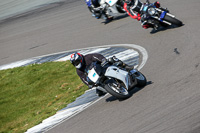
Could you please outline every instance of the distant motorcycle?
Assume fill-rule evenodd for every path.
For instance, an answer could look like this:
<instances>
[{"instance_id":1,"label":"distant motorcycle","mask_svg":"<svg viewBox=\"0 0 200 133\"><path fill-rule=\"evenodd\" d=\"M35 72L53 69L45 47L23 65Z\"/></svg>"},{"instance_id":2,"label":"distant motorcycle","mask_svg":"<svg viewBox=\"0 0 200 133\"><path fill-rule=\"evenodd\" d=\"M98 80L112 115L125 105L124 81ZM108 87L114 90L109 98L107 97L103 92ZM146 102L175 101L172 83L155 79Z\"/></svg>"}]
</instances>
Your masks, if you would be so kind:
<instances>
[{"instance_id":1,"label":"distant motorcycle","mask_svg":"<svg viewBox=\"0 0 200 133\"><path fill-rule=\"evenodd\" d=\"M99 0L100 5L99 10L100 8L99 12L102 14L101 17L103 19L109 16L110 17L112 17L120 15L125 14L126 11L124 10L123 5L123 1L121 0ZM89 6L87 7L90 7L91 0L85 0L87 5ZM89 8L91 12L94 13L94 11L90 8Z\"/></svg>"},{"instance_id":2,"label":"distant motorcycle","mask_svg":"<svg viewBox=\"0 0 200 133\"><path fill-rule=\"evenodd\" d=\"M93 62L87 70L88 78L89 82L91 82L96 85L94 86L99 86L105 89L104 91L105 91L109 93L118 99L124 99L130 97L130 90L135 87L137 86L142 87L146 85L146 78L142 73L135 69L128 71L124 68L120 67L117 63L111 64L109 64L109 62L104 63L103 65L96 62Z\"/></svg>"},{"instance_id":3,"label":"distant motorcycle","mask_svg":"<svg viewBox=\"0 0 200 133\"><path fill-rule=\"evenodd\" d=\"M146 4L138 3L138 5L137 5L141 13L142 18L144 18L144 21L142 22L147 22L149 24L154 28L156 29L157 28L161 25L162 26L167 26L172 25L181 26L183 25L181 21L179 20L173 15L169 13L168 9L164 8L161 7L157 8L154 3L150 3L149 0L146 0Z\"/></svg>"}]
</instances>

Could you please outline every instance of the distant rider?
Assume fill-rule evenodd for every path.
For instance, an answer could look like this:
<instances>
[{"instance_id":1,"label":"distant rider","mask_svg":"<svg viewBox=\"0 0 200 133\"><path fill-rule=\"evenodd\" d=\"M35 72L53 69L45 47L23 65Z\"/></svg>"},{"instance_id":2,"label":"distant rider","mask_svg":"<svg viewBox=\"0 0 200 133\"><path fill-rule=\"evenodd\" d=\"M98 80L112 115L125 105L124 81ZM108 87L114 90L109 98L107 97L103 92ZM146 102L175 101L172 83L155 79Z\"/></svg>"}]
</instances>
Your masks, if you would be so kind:
<instances>
[{"instance_id":1,"label":"distant rider","mask_svg":"<svg viewBox=\"0 0 200 133\"><path fill-rule=\"evenodd\" d=\"M139 0L124 0L124 8L129 16L134 19L138 19L136 20L141 21L142 25L143 28L146 29L150 27L152 27L152 24L151 26L147 20L146 21L146 16L142 15L141 17L141 8L143 4L146 4L144 3L143 3ZM157 8L161 7L160 6L160 3L158 2L156 2L154 3Z\"/></svg>"},{"instance_id":2,"label":"distant rider","mask_svg":"<svg viewBox=\"0 0 200 133\"><path fill-rule=\"evenodd\" d=\"M119 65L120 66L125 67L127 69L132 69L134 68L130 67L114 56L108 59L107 59L102 55L97 53L89 54L85 55L85 56L79 53L73 53L71 56L70 60L71 62L76 68L77 73L80 78L83 82L84 83L90 88L92 88L94 84L91 82L90 81L87 77L87 71L86 73L87 68L91 65L92 62L97 62L101 63L101 64L106 62L106 61L110 63L116 63L116 61ZM105 94L105 92L104 92L97 87L96 92L98 96L101 96Z\"/></svg>"},{"instance_id":3,"label":"distant rider","mask_svg":"<svg viewBox=\"0 0 200 133\"><path fill-rule=\"evenodd\" d=\"M93 16L98 19L102 17L103 14L103 20L104 18L106 22L112 21L113 19L113 17L112 16L108 16L105 11L105 6L101 6L99 2L99 0L85 0L85 1L87 5L89 10L92 12Z\"/></svg>"}]
</instances>

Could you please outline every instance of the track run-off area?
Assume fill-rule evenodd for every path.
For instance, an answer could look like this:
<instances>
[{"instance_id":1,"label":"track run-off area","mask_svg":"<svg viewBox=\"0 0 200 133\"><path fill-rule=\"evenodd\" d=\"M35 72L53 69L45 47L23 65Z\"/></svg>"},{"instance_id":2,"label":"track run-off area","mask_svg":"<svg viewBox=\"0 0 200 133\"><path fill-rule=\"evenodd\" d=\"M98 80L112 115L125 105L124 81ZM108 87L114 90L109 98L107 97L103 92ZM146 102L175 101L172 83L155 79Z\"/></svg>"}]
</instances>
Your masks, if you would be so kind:
<instances>
[{"instance_id":1,"label":"track run-off area","mask_svg":"<svg viewBox=\"0 0 200 133\"><path fill-rule=\"evenodd\" d=\"M131 65L129 66L134 66L139 70L144 66L147 61L148 57L147 51L142 47L134 44L117 44L115 45L110 45L95 47L86 48L82 49L78 49L74 50L61 52L48 55L44 55L39 57L35 57L12 63L0 66L0 70L17 67L24 66L37 63L37 64L54 61L55 62L61 61L65 61L69 60L72 53L77 52L82 53L80 54L84 55L92 53L100 53L106 57L107 58L114 56L115 56L121 60L125 63ZM75 101L68 105L67 106L67 107L60 110L54 115L42 121L42 123L33 127L29 129L26 133L39 132L43 132L47 131L69 119L82 111L90 106L103 98L104 97L98 97L96 94L95 88L94 88L85 92L82 96L78 97Z\"/></svg>"},{"instance_id":2,"label":"track run-off area","mask_svg":"<svg viewBox=\"0 0 200 133\"><path fill-rule=\"evenodd\" d=\"M58 2L19 16L8 19L0 23L0 67L11 63L45 55L50 55L53 53L59 53L63 51L72 51L76 49L82 49L92 47L120 44L137 44L148 51L148 59L140 70L147 78L149 84L143 88L138 90L128 99L121 101L117 100L109 95L107 95L96 102L76 115L45 132L52 133L103 133L189 133L200 133L200 49L199 26L200 16L199 12L200 0L192 0L188 1L184 0L160 0L161 6L170 9L168 10L184 23L183 27L175 28L171 28L159 31L155 33L150 33L151 29L144 30L138 21L126 16L116 18L111 22L107 24L102 23L104 20L98 20L91 16L83 0L63 0L62 2Z\"/></svg>"}]
</instances>

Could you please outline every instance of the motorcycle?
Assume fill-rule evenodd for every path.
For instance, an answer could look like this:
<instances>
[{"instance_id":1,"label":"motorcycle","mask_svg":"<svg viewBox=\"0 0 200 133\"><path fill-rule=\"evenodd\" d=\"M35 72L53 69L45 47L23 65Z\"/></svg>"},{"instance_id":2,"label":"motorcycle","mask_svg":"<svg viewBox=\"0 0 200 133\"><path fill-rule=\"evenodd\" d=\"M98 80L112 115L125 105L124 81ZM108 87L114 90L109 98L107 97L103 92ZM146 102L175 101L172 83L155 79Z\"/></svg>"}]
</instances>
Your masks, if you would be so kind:
<instances>
[{"instance_id":1,"label":"motorcycle","mask_svg":"<svg viewBox=\"0 0 200 133\"><path fill-rule=\"evenodd\" d=\"M127 71L125 68L121 67L116 63L111 64L108 62L104 63L103 65L96 62L93 62L87 70L87 76L88 82L92 83L94 86L98 86L102 87L103 91L106 92L107 92L118 99L125 99L129 97L130 97L130 90L137 86L140 87L144 87L146 84L146 77L140 72L136 69L134 69Z\"/></svg>"},{"instance_id":2,"label":"motorcycle","mask_svg":"<svg viewBox=\"0 0 200 133\"><path fill-rule=\"evenodd\" d=\"M141 17L144 18L143 23L147 23L146 22L152 26L153 28L157 29L160 25L165 27L168 26L174 25L178 26L182 26L183 25L181 21L176 18L175 16L170 13L169 13L168 9L160 7L157 8L155 4L154 3L150 3L150 1L148 0L145 1L147 2L143 4L138 2L137 8L139 8L139 12L141 13Z\"/></svg>"},{"instance_id":3,"label":"motorcycle","mask_svg":"<svg viewBox=\"0 0 200 133\"><path fill-rule=\"evenodd\" d=\"M99 0L100 7L97 9L99 9L99 13L103 15L100 16L100 18L105 19L109 17L114 17L120 15L127 13L126 12L123 7L123 1L121 0ZM87 4L90 11L94 14L95 11L91 8L91 0L85 0L86 4Z\"/></svg>"}]
</instances>

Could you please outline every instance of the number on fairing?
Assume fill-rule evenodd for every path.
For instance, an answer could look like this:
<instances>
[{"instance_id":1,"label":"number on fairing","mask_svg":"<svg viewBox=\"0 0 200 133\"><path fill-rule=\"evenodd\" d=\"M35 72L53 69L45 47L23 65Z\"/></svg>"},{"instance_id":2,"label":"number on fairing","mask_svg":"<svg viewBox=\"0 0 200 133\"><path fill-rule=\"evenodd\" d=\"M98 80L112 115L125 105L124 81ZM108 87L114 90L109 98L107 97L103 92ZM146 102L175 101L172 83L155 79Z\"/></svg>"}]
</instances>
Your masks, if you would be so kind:
<instances>
[{"instance_id":1,"label":"number on fairing","mask_svg":"<svg viewBox=\"0 0 200 133\"><path fill-rule=\"evenodd\" d=\"M89 70L88 76L90 80L94 82L95 84L99 78L99 76L94 69L93 67L91 70Z\"/></svg>"},{"instance_id":2,"label":"number on fairing","mask_svg":"<svg viewBox=\"0 0 200 133\"><path fill-rule=\"evenodd\" d=\"M143 12L144 10L146 12L148 8L148 6L146 6L143 8Z\"/></svg>"},{"instance_id":3,"label":"number on fairing","mask_svg":"<svg viewBox=\"0 0 200 133\"><path fill-rule=\"evenodd\" d=\"M111 6L113 6L116 2L117 4L117 0L105 0L105 2L109 4Z\"/></svg>"}]
</instances>

